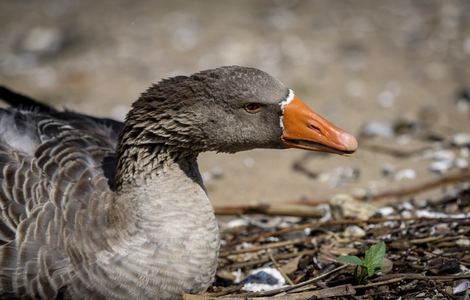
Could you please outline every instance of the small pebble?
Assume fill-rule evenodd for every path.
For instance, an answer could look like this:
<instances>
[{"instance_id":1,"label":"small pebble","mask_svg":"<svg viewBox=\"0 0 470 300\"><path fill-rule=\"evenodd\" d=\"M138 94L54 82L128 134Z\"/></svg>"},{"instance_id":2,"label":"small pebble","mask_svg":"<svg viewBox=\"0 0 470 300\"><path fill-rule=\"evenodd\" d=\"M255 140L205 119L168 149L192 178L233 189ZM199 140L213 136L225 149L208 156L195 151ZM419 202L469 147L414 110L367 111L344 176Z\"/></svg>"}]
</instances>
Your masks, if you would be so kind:
<instances>
[{"instance_id":1,"label":"small pebble","mask_svg":"<svg viewBox=\"0 0 470 300\"><path fill-rule=\"evenodd\" d=\"M41 55L46 54L52 54L58 52L62 47L64 42L62 32L57 28L51 27L39 26L31 29L24 37L19 43L19 50L23 52Z\"/></svg>"},{"instance_id":2,"label":"small pebble","mask_svg":"<svg viewBox=\"0 0 470 300\"><path fill-rule=\"evenodd\" d=\"M459 147L468 146L470 145L470 134L468 133L457 133L459 134L455 134L452 139L452 144Z\"/></svg>"},{"instance_id":3,"label":"small pebble","mask_svg":"<svg viewBox=\"0 0 470 300\"><path fill-rule=\"evenodd\" d=\"M404 202L399 206L402 208L406 210L410 210L414 209L414 206L409 202Z\"/></svg>"},{"instance_id":4,"label":"small pebble","mask_svg":"<svg viewBox=\"0 0 470 300\"><path fill-rule=\"evenodd\" d=\"M456 244L461 247L470 247L470 240L466 238L461 238L456 241Z\"/></svg>"},{"instance_id":5,"label":"small pebble","mask_svg":"<svg viewBox=\"0 0 470 300\"><path fill-rule=\"evenodd\" d=\"M385 207L379 208L376 212L382 215L383 216L387 216L392 215L395 211L393 207L387 206Z\"/></svg>"},{"instance_id":6,"label":"small pebble","mask_svg":"<svg viewBox=\"0 0 470 300\"><path fill-rule=\"evenodd\" d=\"M364 136L370 137L377 136L388 137L392 137L394 134L394 132L392 124L383 122L370 122L363 125L363 126L360 134Z\"/></svg>"},{"instance_id":7,"label":"small pebble","mask_svg":"<svg viewBox=\"0 0 470 300\"><path fill-rule=\"evenodd\" d=\"M440 151L435 151L432 155L432 159L436 161L450 161L455 159L455 155L453 151L449 150L438 150Z\"/></svg>"},{"instance_id":8,"label":"small pebble","mask_svg":"<svg viewBox=\"0 0 470 300\"><path fill-rule=\"evenodd\" d=\"M360 201L356 200L351 196L347 194L336 194L329 200L332 216L333 214L334 219L341 219L350 217L353 218L358 218L362 220L366 220L375 214L376 208L373 204Z\"/></svg>"},{"instance_id":9,"label":"small pebble","mask_svg":"<svg viewBox=\"0 0 470 300\"><path fill-rule=\"evenodd\" d=\"M416 171L412 169L405 169L398 171L395 175L395 180L399 181L405 179L412 180L416 178Z\"/></svg>"},{"instance_id":10,"label":"small pebble","mask_svg":"<svg viewBox=\"0 0 470 300\"><path fill-rule=\"evenodd\" d=\"M433 234L445 234L450 232L450 229L448 225L449 224L443 223L435 225L431 228L432 235Z\"/></svg>"},{"instance_id":11,"label":"small pebble","mask_svg":"<svg viewBox=\"0 0 470 300\"><path fill-rule=\"evenodd\" d=\"M441 174L446 172L453 167L453 161L449 161L443 160L445 161L436 161L432 163L431 162L430 169L433 172L439 173Z\"/></svg>"},{"instance_id":12,"label":"small pebble","mask_svg":"<svg viewBox=\"0 0 470 300\"><path fill-rule=\"evenodd\" d=\"M366 232L360 227L356 225L351 225L346 228L343 233L345 237L364 237L366 234Z\"/></svg>"},{"instance_id":13,"label":"small pebble","mask_svg":"<svg viewBox=\"0 0 470 300\"><path fill-rule=\"evenodd\" d=\"M402 213L401 211L401 216L404 218L410 218L412 217L412 213L409 211L403 211Z\"/></svg>"},{"instance_id":14,"label":"small pebble","mask_svg":"<svg viewBox=\"0 0 470 300\"><path fill-rule=\"evenodd\" d=\"M222 178L224 173L222 168L218 166L216 166L212 168L211 171L213 179L220 179Z\"/></svg>"},{"instance_id":15,"label":"small pebble","mask_svg":"<svg viewBox=\"0 0 470 300\"><path fill-rule=\"evenodd\" d=\"M462 158L457 158L459 159L456 159L454 163L456 167L463 170L468 169L469 165L469 163L466 159Z\"/></svg>"},{"instance_id":16,"label":"small pebble","mask_svg":"<svg viewBox=\"0 0 470 300\"><path fill-rule=\"evenodd\" d=\"M383 164L381 170L382 175L386 176L387 177L395 173L396 171L396 167L390 164Z\"/></svg>"},{"instance_id":17,"label":"small pebble","mask_svg":"<svg viewBox=\"0 0 470 300\"><path fill-rule=\"evenodd\" d=\"M248 226L249 224L249 222L247 220L243 219L236 219L232 220L227 223L227 227L230 228L234 228L244 226Z\"/></svg>"}]
</instances>

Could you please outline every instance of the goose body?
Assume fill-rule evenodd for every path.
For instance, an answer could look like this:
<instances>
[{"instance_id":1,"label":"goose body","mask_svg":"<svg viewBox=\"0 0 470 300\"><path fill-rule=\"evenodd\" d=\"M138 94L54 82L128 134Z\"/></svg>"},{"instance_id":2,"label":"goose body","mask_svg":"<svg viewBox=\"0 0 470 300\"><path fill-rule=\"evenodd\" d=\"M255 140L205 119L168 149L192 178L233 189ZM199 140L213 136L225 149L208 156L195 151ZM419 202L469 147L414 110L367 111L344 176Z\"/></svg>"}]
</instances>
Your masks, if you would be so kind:
<instances>
[{"instance_id":1,"label":"goose body","mask_svg":"<svg viewBox=\"0 0 470 300\"><path fill-rule=\"evenodd\" d=\"M197 155L204 151L234 152L256 148L298 148L339 153L352 153L358 145L354 138L311 111L288 88L264 72L251 68L232 66L199 72L193 75L170 78L150 87L133 105L124 123L70 112L61 112L20 95L0 89L0 95L14 107L0 109L0 298L51 299L180 299L183 293L199 293L205 291L212 281L216 270L219 240L217 223L197 166Z\"/></svg>"}]
</instances>

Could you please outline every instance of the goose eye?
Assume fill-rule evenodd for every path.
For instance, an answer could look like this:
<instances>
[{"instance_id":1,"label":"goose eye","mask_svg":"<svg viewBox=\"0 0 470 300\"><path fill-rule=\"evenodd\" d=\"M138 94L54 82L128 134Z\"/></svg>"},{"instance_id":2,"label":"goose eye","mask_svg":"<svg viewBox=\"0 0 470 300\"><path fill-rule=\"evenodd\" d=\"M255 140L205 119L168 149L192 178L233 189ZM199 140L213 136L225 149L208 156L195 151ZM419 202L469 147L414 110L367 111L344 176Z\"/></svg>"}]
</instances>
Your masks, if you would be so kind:
<instances>
[{"instance_id":1,"label":"goose eye","mask_svg":"<svg viewBox=\"0 0 470 300\"><path fill-rule=\"evenodd\" d=\"M257 113L261 111L261 105L258 103L249 103L244 106L245 110L250 113Z\"/></svg>"}]
</instances>

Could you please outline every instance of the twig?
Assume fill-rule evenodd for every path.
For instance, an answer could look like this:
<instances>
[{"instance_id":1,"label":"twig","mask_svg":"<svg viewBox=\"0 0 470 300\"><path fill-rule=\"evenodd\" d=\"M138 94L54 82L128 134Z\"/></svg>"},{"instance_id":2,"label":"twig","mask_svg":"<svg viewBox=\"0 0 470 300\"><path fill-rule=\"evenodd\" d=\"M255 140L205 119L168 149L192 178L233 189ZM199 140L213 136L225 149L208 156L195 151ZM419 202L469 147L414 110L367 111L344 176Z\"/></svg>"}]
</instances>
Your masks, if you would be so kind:
<instances>
[{"instance_id":1,"label":"twig","mask_svg":"<svg viewBox=\"0 0 470 300\"><path fill-rule=\"evenodd\" d=\"M261 264L269 261L269 257L265 257L256 260L252 260L244 262L239 262L223 266L222 268L225 269L236 269ZM282 259L286 259L299 256L310 255L315 253L319 250L304 250L304 251L289 253L285 253L274 255L275 260Z\"/></svg>"},{"instance_id":2,"label":"twig","mask_svg":"<svg viewBox=\"0 0 470 300\"><path fill-rule=\"evenodd\" d=\"M361 289L363 289L378 286L383 285L390 284L402 281L404 279L402 278L394 278L386 280L385 280L362 285L358 285L354 286L354 288Z\"/></svg>"},{"instance_id":3,"label":"twig","mask_svg":"<svg viewBox=\"0 0 470 300\"><path fill-rule=\"evenodd\" d=\"M240 240L235 241L227 245L227 247L231 247L235 244L240 244L246 242L252 242L256 240L259 240L274 236L282 235L282 234L294 232L301 231L307 228L314 229L324 227L329 227L337 225L349 225L372 224L376 224L393 221L399 222L418 221L424 221L435 220L441 222L453 222L468 221L468 218L433 218L411 217L407 218L399 217L392 218L372 218L368 220L352 219L333 220L321 222L304 224L294 226L274 231L267 232L248 237Z\"/></svg>"},{"instance_id":4,"label":"twig","mask_svg":"<svg viewBox=\"0 0 470 300\"><path fill-rule=\"evenodd\" d=\"M309 205L293 204L257 204L253 205L231 206L215 206L214 208L216 215L229 215L252 214L278 215L283 216L295 216L317 218L321 218L324 214L324 210Z\"/></svg>"},{"instance_id":5,"label":"twig","mask_svg":"<svg viewBox=\"0 0 470 300\"><path fill-rule=\"evenodd\" d=\"M238 285L228 287L222 290L222 291L211 293L205 293L201 295L186 295L186 294L183 296L202 297L201 299L209 299L216 298L229 295L240 291L240 290L243 286L240 284L236 284ZM193 298L196 299L200 299L198 298Z\"/></svg>"},{"instance_id":6,"label":"twig","mask_svg":"<svg viewBox=\"0 0 470 300\"><path fill-rule=\"evenodd\" d=\"M381 276L380 279L384 279L386 280L395 278L399 278L402 280L428 280L443 281L447 281L463 279L468 279L470 278L470 274L454 275L447 275L429 276L420 274L410 273L398 273L396 274L389 274ZM355 286L355 288L362 288L359 286Z\"/></svg>"},{"instance_id":7,"label":"twig","mask_svg":"<svg viewBox=\"0 0 470 300\"><path fill-rule=\"evenodd\" d=\"M352 285L348 284L330 288L326 288L318 290L296 293L275 296L275 300L287 300L310 299L312 298L317 299L329 298L333 297L346 296L354 295L356 292ZM215 297L211 294L195 295L189 295L187 294L183 296L183 300L211 300L215 299L234 300L269 300L274 298L272 297L249 297L238 295L231 295L226 297L220 298Z\"/></svg>"},{"instance_id":8,"label":"twig","mask_svg":"<svg viewBox=\"0 0 470 300\"><path fill-rule=\"evenodd\" d=\"M281 267L273 256L272 253L271 249L267 249L267 252L270 259L274 265L275 267L281 274L284 278L289 284L289 285L293 285L294 284L287 274L283 271Z\"/></svg>"},{"instance_id":9,"label":"twig","mask_svg":"<svg viewBox=\"0 0 470 300\"><path fill-rule=\"evenodd\" d=\"M367 284L352 286L356 289L365 289L382 285L386 285L391 284L405 280L426 280L447 281L463 279L467 279L470 278L470 274L460 275L436 276L429 276L418 274L391 274L385 275L380 277L381 281L372 282ZM384 278L388 278L384 280Z\"/></svg>"},{"instance_id":10,"label":"twig","mask_svg":"<svg viewBox=\"0 0 470 300\"><path fill-rule=\"evenodd\" d=\"M300 239L296 239L279 242L262 245L250 248L232 251L225 251L221 252L219 256L221 257L225 257L231 255L241 254L251 252L256 252L258 251L270 249L282 247L289 245L297 244L302 243L311 239L312 238L302 238Z\"/></svg>"},{"instance_id":11,"label":"twig","mask_svg":"<svg viewBox=\"0 0 470 300\"><path fill-rule=\"evenodd\" d=\"M432 236L423 238L415 239L408 241L412 244L422 244L430 242L438 241L443 239L445 237L442 235L438 235L440 236Z\"/></svg>"}]
</instances>

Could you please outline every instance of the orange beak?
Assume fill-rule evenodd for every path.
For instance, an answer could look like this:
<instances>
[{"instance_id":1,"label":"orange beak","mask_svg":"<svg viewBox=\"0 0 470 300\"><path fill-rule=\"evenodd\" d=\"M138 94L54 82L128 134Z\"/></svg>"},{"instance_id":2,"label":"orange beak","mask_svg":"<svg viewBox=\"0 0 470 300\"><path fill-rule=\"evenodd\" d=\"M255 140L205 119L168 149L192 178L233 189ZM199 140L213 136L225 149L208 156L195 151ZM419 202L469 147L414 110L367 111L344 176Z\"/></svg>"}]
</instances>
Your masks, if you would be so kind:
<instances>
[{"instance_id":1,"label":"orange beak","mask_svg":"<svg viewBox=\"0 0 470 300\"><path fill-rule=\"evenodd\" d=\"M322 117L312 110L297 97L295 95L293 99L290 103L283 106L283 115L282 119L283 129L281 139L286 147L293 148L298 148L315 151L327 152L339 154L348 154L352 153L357 149L358 145L356 138L352 135L337 127L327 120Z\"/></svg>"}]
</instances>

